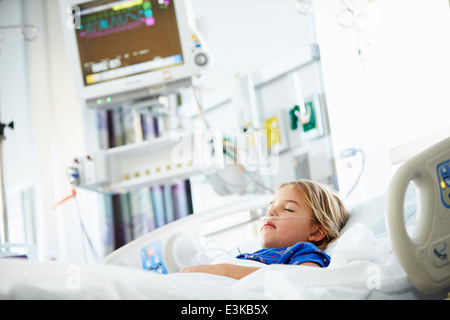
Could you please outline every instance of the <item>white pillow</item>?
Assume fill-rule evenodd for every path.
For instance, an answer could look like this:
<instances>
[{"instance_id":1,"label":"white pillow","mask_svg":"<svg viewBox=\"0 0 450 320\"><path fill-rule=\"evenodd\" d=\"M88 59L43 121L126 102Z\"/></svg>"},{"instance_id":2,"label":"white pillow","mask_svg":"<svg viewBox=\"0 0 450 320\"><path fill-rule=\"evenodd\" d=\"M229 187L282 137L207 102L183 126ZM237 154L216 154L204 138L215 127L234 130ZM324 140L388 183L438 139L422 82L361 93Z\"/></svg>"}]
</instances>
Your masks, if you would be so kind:
<instances>
[{"instance_id":1,"label":"white pillow","mask_svg":"<svg viewBox=\"0 0 450 320\"><path fill-rule=\"evenodd\" d=\"M386 225L385 221L386 215L386 194L383 195L357 205L350 210L350 218L345 227L342 229L341 234L350 228L356 223L362 223L368 226L375 235L378 235L386 231ZM415 216L416 210L416 191L414 187L410 186L407 190L404 201L404 215L405 223L411 223Z\"/></svg>"},{"instance_id":2,"label":"white pillow","mask_svg":"<svg viewBox=\"0 0 450 320\"><path fill-rule=\"evenodd\" d=\"M341 231L340 233L340 237L353 227L355 225L359 223L363 224L371 230L376 237L386 232L386 194L380 196L361 203L355 206L349 210L350 217L347 223ZM404 214L405 224L410 224L414 223L416 210L416 203L417 203L415 187L410 185L406 192L404 202ZM330 244L325 251L327 254L331 255L338 239Z\"/></svg>"}]
</instances>

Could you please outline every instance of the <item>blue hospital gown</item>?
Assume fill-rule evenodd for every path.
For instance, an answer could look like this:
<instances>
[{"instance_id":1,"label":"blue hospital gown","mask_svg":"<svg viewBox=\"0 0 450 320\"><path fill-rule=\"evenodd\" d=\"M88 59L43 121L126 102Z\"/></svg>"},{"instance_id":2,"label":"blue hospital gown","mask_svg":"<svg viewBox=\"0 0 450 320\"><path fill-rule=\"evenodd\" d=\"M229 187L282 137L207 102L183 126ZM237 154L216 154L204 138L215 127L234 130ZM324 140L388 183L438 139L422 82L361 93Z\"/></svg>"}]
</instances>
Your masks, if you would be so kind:
<instances>
[{"instance_id":1,"label":"blue hospital gown","mask_svg":"<svg viewBox=\"0 0 450 320\"><path fill-rule=\"evenodd\" d=\"M267 264L283 264L298 265L307 262L312 262L317 264L322 267L327 267L330 262L330 258L326 253L319 249L314 245L308 242L299 242L294 245L289 247L276 248L262 249L253 253L244 253L237 256L236 258L241 259L253 260Z\"/></svg>"}]
</instances>

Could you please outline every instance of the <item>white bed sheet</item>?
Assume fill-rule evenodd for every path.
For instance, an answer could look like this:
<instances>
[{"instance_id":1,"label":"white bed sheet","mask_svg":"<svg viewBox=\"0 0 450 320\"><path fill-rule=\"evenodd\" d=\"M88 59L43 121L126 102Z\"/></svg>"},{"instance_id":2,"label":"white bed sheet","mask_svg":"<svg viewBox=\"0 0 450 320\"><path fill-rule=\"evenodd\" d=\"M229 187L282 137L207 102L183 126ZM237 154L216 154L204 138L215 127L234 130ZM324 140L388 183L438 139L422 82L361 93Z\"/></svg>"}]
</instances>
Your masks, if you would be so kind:
<instances>
[{"instance_id":1,"label":"white bed sheet","mask_svg":"<svg viewBox=\"0 0 450 320\"><path fill-rule=\"evenodd\" d=\"M235 280L222 277L200 274L166 276L125 267L108 265L73 265L57 262L38 263L18 260L0 261L0 299L139 299L205 299L213 294L216 299L227 299L236 294L238 299L246 299L250 298L245 292L241 294L228 289ZM78 268L78 274L74 273L74 268ZM79 280L75 277L79 276ZM221 290L217 290L220 286Z\"/></svg>"},{"instance_id":2,"label":"white bed sheet","mask_svg":"<svg viewBox=\"0 0 450 320\"><path fill-rule=\"evenodd\" d=\"M78 265L56 262L41 263L8 259L0 260L0 298L5 299L247 299L356 299L379 298L416 298L416 294L399 264L385 236L376 237L368 227L362 224L356 223L339 238L333 250L332 261L328 268L322 268L282 265L267 266L253 262L238 260L231 256L223 255L214 262L222 262L260 265L261 269L238 281L229 278L200 273L161 275L140 270L110 265Z\"/></svg>"}]
</instances>

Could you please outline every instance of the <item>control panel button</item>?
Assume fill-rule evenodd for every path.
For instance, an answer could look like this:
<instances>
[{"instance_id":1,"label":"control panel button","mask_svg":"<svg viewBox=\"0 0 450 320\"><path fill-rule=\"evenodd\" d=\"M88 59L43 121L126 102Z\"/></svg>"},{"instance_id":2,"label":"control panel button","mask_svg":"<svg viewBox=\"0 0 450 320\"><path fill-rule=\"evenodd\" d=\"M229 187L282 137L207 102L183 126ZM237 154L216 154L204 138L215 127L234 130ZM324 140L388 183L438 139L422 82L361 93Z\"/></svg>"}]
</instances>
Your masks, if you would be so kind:
<instances>
[{"instance_id":1,"label":"control panel button","mask_svg":"<svg viewBox=\"0 0 450 320\"><path fill-rule=\"evenodd\" d=\"M437 168L437 172L441 196L441 200L443 204L446 208L450 208L450 160L445 161L445 162L438 164Z\"/></svg>"},{"instance_id":2,"label":"control panel button","mask_svg":"<svg viewBox=\"0 0 450 320\"><path fill-rule=\"evenodd\" d=\"M208 61L208 57L203 53L200 53L195 56L195 63L200 66L202 66L206 65Z\"/></svg>"},{"instance_id":3,"label":"control panel button","mask_svg":"<svg viewBox=\"0 0 450 320\"><path fill-rule=\"evenodd\" d=\"M446 237L445 239L442 239L433 243L430 248L430 255L432 256L432 260L434 264L436 267L440 267L450 262L450 237Z\"/></svg>"}]
</instances>

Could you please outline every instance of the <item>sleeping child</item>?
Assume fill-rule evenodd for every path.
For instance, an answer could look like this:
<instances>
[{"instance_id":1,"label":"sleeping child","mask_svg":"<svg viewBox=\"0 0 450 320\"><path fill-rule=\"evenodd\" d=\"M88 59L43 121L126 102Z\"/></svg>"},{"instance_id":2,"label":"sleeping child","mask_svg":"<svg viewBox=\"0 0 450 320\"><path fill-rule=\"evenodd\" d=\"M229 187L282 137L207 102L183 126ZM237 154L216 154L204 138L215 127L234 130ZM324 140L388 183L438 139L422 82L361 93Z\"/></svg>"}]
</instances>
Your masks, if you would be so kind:
<instances>
[{"instance_id":1,"label":"sleeping child","mask_svg":"<svg viewBox=\"0 0 450 320\"><path fill-rule=\"evenodd\" d=\"M269 204L266 215L261 218L262 224L260 231L260 238L262 249L253 253L240 254L235 258L253 260L267 264L286 264L316 267L327 267L330 262L330 258L324 251L329 244L336 239L348 219L348 213L344 205L335 192L326 186L309 180L301 180L282 184L277 189L272 200ZM183 268L180 272L202 272L239 279L259 269L258 267L253 267L230 264L214 264L210 265L201 265Z\"/></svg>"}]
</instances>

